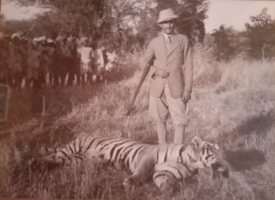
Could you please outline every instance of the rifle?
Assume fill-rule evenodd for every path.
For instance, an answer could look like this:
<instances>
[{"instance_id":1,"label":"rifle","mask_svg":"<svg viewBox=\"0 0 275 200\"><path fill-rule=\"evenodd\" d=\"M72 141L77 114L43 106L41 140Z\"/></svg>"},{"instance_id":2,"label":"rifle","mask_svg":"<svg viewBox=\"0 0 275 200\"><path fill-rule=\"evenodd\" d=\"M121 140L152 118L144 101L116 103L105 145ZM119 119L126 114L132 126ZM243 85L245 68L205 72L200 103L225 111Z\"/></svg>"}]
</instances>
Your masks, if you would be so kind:
<instances>
[{"instance_id":1,"label":"rifle","mask_svg":"<svg viewBox=\"0 0 275 200\"><path fill-rule=\"evenodd\" d=\"M148 63L145 68L144 67L143 72L141 78L135 91L134 94L133 98L128 107L128 111L127 111L126 115L129 116L133 109L133 106L138 94L141 87L150 69L150 65Z\"/></svg>"}]
</instances>

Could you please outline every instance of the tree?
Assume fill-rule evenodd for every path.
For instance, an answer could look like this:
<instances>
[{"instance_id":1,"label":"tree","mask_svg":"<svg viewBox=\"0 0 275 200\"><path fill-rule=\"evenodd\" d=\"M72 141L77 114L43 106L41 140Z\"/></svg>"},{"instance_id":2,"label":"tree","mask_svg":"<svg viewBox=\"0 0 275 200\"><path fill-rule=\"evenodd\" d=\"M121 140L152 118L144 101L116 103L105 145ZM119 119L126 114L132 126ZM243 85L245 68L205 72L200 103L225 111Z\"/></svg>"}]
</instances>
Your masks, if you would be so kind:
<instances>
[{"instance_id":1,"label":"tree","mask_svg":"<svg viewBox=\"0 0 275 200\"><path fill-rule=\"evenodd\" d=\"M246 52L247 44L247 40L244 32L240 32L236 30L235 30L231 27L225 27L224 25L220 25L219 29L214 29L212 34L211 35L213 38L213 54L214 58L218 61L228 61L234 58L239 55L243 55L245 54L242 54Z\"/></svg>"},{"instance_id":2,"label":"tree","mask_svg":"<svg viewBox=\"0 0 275 200\"><path fill-rule=\"evenodd\" d=\"M248 41L249 49L249 51L252 57L256 59L265 58L270 58L275 57L275 20L272 20L270 15L267 14L268 9L264 8L260 14L256 16L251 16L250 19L252 23L251 24L247 23L246 25Z\"/></svg>"},{"instance_id":3,"label":"tree","mask_svg":"<svg viewBox=\"0 0 275 200\"><path fill-rule=\"evenodd\" d=\"M19 0L18 3L23 6L38 3L39 8L45 8L49 10L48 12L44 13L37 17L38 18L32 22L37 26L41 23L48 30L52 30L52 35L56 35L56 33L63 32L65 33L79 36L85 35L89 37L96 36L98 29L101 24L99 24L99 19L102 18L105 4L105 0L69 0L38 0L40 1L32 0Z\"/></svg>"},{"instance_id":4,"label":"tree","mask_svg":"<svg viewBox=\"0 0 275 200\"><path fill-rule=\"evenodd\" d=\"M198 41L202 42L205 34L204 24L203 21L206 17L207 5L206 0L145 0L69 0L17 0L18 4L25 5L38 3L42 8L50 9L50 11L43 14L32 21L33 25L27 28L33 30L29 35L36 34L35 30L40 33L42 32L37 29L43 30L44 35L50 35L54 37L62 32L79 36L83 35L93 39L102 41L106 44L111 44L115 46L128 49L135 42L143 44L157 34L160 30L156 23L159 11L169 7L175 10L179 16L178 23L178 32L187 35L193 43Z\"/></svg>"},{"instance_id":5,"label":"tree","mask_svg":"<svg viewBox=\"0 0 275 200\"><path fill-rule=\"evenodd\" d=\"M5 20L5 19L4 15L0 14L0 32L4 31L4 27L3 23Z\"/></svg>"},{"instance_id":6,"label":"tree","mask_svg":"<svg viewBox=\"0 0 275 200\"><path fill-rule=\"evenodd\" d=\"M106 0L106 4L103 18L103 22L109 26L102 26L103 30L101 33L102 38L107 44L111 44L117 47L120 47L124 50L129 49L132 44L138 42L138 36L135 35L138 19L144 15L144 14L148 14L151 6L152 2L151 0Z\"/></svg>"},{"instance_id":7,"label":"tree","mask_svg":"<svg viewBox=\"0 0 275 200\"><path fill-rule=\"evenodd\" d=\"M71 0L40 0L39 5L44 8L50 9L50 11L39 16L37 18L33 23L36 24L35 27L39 27L47 31L53 30L50 35L56 36L59 32L92 38L96 40L104 41L105 44L113 43L116 47L125 45L133 35L137 18L143 13L146 13L152 1L148 0ZM19 5L27 5L36 3L38 1L32 0L18 0ZM44 29L39 25L43 23Z\"/></svg>"},{"instance_id":8,"label":"tree","mask_svg":"<svg viewBox=\"0 0 275 200\"><path fill-rule=\"evenodd\" d=\"M180 5L175 8L179 11L179 24L180 24L179 28L179 32L185 34L190 38L193 43L198 42L203 42L205 35L205 30L204 21L207 17L206 13L208 9L208 5L207 1L203 0L184 0Z\"/></svg>"},{"instance_id":9,"label":"tree","mask_svg":"<svg viewBox=\"0 0 275 200\"><path fill-rule=\"evenodd\" d=\"M225 25L222 25L218 28L220 29L214 29L212 34L211 34L214 38L214 57L219 61L223 60L228 61L229 59L229 53L231 48L230 45L229 35L228 35L224 26Z\"/></svg>"},{"instance_id":10,"label":"tree","mask_svg":"<svg viewBox=\"0 0 275 200\"><path fill-rule=\"evenodd\" d=\"M162 9L172 8L176 13L179 17L177 20L177 32L187 35L190 40L193 44L197 42L201 42L202 44L205 35L205 31L204 22L203 22L207 17L206 13L208 8L208 4L206 0L156 0L157 5L155 9L151 9L150 12L151 12L150 17L146 16L147 20L142 20L140 24L139 30L148 31L153 31L155 36L161 29L157 26L156 22L158 18L158 14ZM150 37L152 38L149 32Z\"/></svg>"}]
</instances>

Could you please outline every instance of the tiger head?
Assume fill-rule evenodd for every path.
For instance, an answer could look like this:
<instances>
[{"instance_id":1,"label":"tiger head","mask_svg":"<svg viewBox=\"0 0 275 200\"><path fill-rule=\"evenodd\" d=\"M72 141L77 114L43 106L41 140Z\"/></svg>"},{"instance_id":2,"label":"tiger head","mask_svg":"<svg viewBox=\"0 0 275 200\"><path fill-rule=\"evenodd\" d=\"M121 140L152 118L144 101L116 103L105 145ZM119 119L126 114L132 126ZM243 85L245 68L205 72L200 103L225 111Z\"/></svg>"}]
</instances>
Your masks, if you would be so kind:
<instances>
[{"instance_id":1,"label":"tiger head","mask_svg":"<svg viewBox=\"0 0 275 200\"><path fill-rule=\"evenodd\" d=\"M194 144L195 148L194 152L195 152L196 157L195 162L197 167L200 168L209 168L209 166L212 170L212 179L214 179L221 176L219 175L221 175L226 178L230 177L229 176L229 168L225 161L222 157L221 151L219 148L218 144L213 143L208 141L205 141L200 138L196 136L192 138L192 144Z\"/></svg>"}]
</instances>

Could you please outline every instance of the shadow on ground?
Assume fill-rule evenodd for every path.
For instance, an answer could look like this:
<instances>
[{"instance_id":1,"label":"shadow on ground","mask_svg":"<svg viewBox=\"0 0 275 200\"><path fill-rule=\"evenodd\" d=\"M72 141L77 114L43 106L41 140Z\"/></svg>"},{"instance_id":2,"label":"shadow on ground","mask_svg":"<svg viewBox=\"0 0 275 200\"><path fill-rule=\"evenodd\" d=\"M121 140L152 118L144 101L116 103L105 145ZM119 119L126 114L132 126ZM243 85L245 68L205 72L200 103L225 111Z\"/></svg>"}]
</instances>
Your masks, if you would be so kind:
<instances>
[{"instance_id":1,"label":"shadow on ground","mask_svg":"<svg viewBox=\"0 0 275 200\"><path fill-rule=\"evenodd\" d=\"M255 116L250 117L244 120L232 130L223 133L220 138L221 142L225 142L229 141L233 142L237 142L239 147L243 146L244 145L239 142L240 141L240 137L253 135L265 137L271 130L275 125L275 110L271 110L271 111Z\"/></svg>"},{"instance_id":2,"label":"shadow on ground","mask_svg":"<svg viewBox=\"0 0 275 200\"><path fill-rule=\"evenodd\" d=\"M250 135L250 134L254 133L257 135L261 135L265 136L271 129L275 124L275 112L273 111L269 111L269 112L255 116L251 117L247 119L238 126L232 131L235 136L234 132L235 133L236 133L240 136Z\"/></svg>"},{"instance_id":3,"label":"shadow on ground","mask_svg":"<svg viewBox=\"0 0 275 200\"><path fill-rule=\"evenodd\" d=\"M259 166L265 163L266 161L265 154L261 151L254 149L248 149L250 150L245 150L229 151L225 151L225 153L226 159L235 170L240 171L246 170L250 170L255 167Z\"/></svg>"},{"instance_id":4,"label":"shadow on ground","mask_svg":"<svg viewBox=\"0 0 275 200\"><path fill-rule=\"evenodd\" d=\"M273 109L271 111L255 116L250 117L243 121L235 128L231 131L225 133L221 139L224 141L232 141L232 142L236 141L237 147L240 148L245 144L238 142L240 141L240 137L252 135L256 136L265 137L271 130L275 124L275 113ZM264 152L254 149L240 149L242 150L229 151L225 151L225 155L228 161L235 170L240 171L246 170L250 170L265 163L266 161Z\"/></svg>"}]
</instances>

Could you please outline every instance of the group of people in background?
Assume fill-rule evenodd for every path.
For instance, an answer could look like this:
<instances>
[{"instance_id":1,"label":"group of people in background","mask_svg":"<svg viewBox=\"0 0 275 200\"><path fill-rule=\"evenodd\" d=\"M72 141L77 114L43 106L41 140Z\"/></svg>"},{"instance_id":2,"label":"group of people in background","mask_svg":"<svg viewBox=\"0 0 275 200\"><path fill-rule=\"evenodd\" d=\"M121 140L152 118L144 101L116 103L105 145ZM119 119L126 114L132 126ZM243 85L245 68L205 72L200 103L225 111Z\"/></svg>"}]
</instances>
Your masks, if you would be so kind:
<instances>
[{"instance_id":1,"label":"group of people in background","mask_svg":"<svg viewBox=\"0 0 275 200\"><path fill-rule=\"evenodd\" d=\"M49 38L43 37L34 38L31 40L21 36L21 35L17 33L12 35L3 37L0 38L0 83L6 84L14 88L33 88L37 89L46 85L59 86L78 84L90 83L104 81L105 83L108 79L108 74L114 67L116 55L112 48L106 49L103 45L99 46L98 43L94 42L85 37L79 38L71 36L59 36L54 40Z\"/></svg>"}]
</instances>

